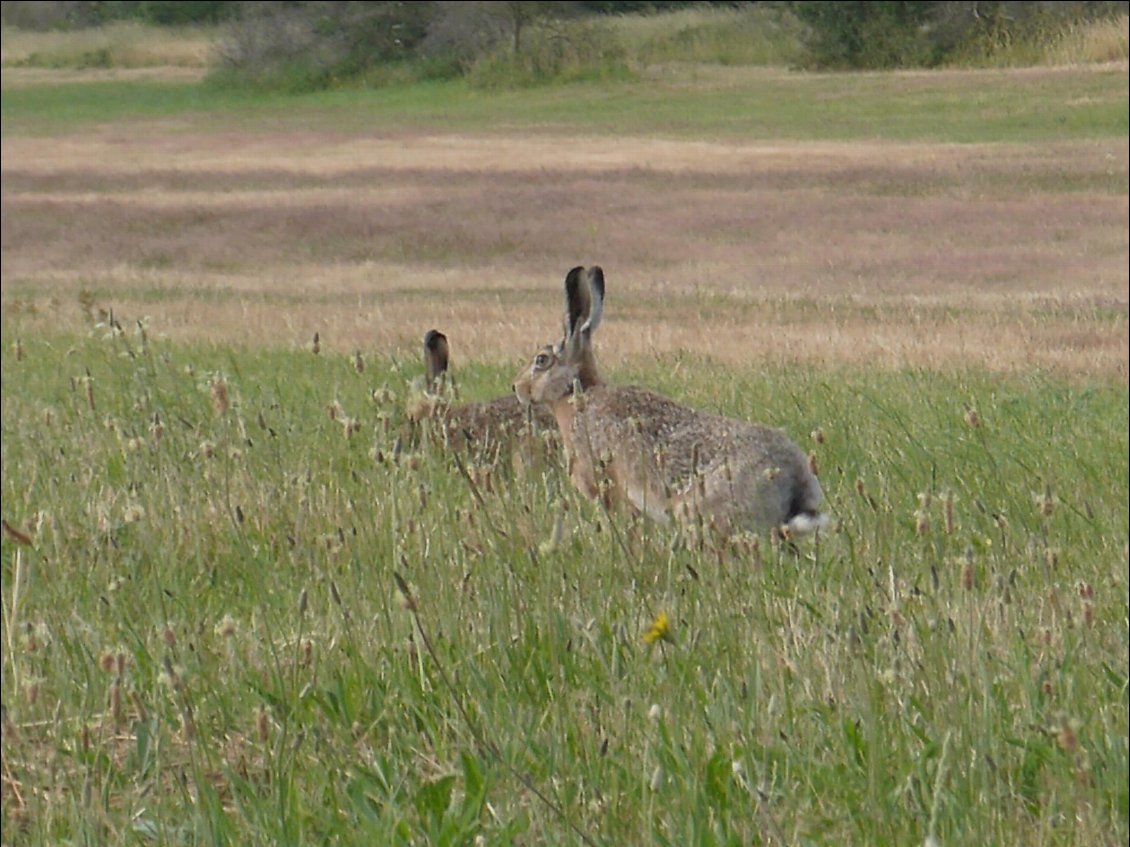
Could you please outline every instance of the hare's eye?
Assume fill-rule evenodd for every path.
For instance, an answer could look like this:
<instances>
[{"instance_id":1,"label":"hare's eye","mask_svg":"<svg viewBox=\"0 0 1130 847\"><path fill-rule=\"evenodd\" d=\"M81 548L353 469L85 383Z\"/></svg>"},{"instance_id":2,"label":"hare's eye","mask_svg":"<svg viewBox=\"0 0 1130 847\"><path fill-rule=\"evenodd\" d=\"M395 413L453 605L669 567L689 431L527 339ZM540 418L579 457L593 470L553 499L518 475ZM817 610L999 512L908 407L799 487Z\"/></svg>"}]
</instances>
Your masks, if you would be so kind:
<instances>
[{"instance_id":1,"label":"hare's eye","mask_svg":"<svg viewBox=\"0 0 1130 847\"><path fill-rule=\"evenodd\" d=\"M550 356L546 353L542 352L535 357L534 366L539 369L546 369L550 364Z\"/></svg>"}]
</instances>

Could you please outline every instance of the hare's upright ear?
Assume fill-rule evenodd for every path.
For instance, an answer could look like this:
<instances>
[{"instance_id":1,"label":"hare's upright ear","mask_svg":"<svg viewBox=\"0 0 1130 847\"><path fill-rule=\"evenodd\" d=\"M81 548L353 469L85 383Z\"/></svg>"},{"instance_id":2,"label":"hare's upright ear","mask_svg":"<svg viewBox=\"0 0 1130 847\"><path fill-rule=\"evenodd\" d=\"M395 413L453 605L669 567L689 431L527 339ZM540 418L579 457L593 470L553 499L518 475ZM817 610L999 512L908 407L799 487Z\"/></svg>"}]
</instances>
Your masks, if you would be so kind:
<instances>
[{"instance_id":1,"label":"hare's upright ear","mask_svg":"<svg viewBox=\"0 0 1130 847\"><path fill-rule=\"evenodd\" d=\"M598 265L587 270L582 267L573 268L566 277L565 284L566 305L564 349L568 358L578 359L591 350L592 333L599 325L602 319L605 288L603 272Z\"/></svg>"},{"instance_id":2,"label":"hare's upright ear","mask_svg":"<svg viewBox=\"0 0 1130 847\"><path fill-rule=\"evenodd\" d=\"M589 287L586 282L584 267L579 266L569 270L564 283L565 297L564 336L566 344L578 333L579 328L588 315L591 301Z\"/></svg>"},{"instance_id":3,"label":"hare's upright ear","mask_svg":"<svg viewBox=\"0 0 1130 847\"><path fill-rule=\"evenodd\" d=\"M448 366L448 344L446 336L437 330L432 329L424 336L424 355L427 385L429 389L436 389L440 381L444 379Z\"/></svg>"},{"instance_id":4,"label":"hare's upright ear","mask_svg":"<svg viewBox=\"0 0 1130 847\"><path fill-rule=\"evenodd\" d=\"M605 290L605 283L603 271L600 266L592 266L587 273L587 278L590 302L588 315L580 330L584 333L586 343L591 342L591 334L599 325L602 319Z\"/></svg>"}]
</instances>

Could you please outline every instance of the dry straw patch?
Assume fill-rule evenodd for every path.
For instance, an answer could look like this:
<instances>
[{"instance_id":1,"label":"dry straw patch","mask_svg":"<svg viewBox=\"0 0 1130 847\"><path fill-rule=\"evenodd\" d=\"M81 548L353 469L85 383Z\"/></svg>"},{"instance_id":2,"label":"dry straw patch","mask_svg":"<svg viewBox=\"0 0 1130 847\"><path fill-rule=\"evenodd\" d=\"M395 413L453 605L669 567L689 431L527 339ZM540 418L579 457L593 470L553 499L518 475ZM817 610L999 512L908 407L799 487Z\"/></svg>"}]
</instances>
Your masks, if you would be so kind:
<instances>
[{"instance_id":1,"label":"dry straw patch","mask_svg":"<svg viewBox=\"0 0 1130 847\"><path fill-rule=\"evenodd\" d=\"M127 318L149 316L154 329L178 338L290 346L319 333L327 350L412 348L428 326L443 326L466 357L512 362L558 331L558 281L572 264L600 262L610 275L609 314L601 345L608 362L692 350L730 362L844 362L894 367L978 365L1009 371L1039 366L1071 373L1127 376L1127 148L1122 142L1030 146L863 143L754 144L505 134L484 135L212 134L161 130L139 133L105 127L84 137L3 140L3 303L5 315L54 326L88 319L92 301Z\"/></svg>"},{"instance_id":2,"label":"dry straw patch","mask_svg":"<svg viewBox=\"0 0 1130 847\"><path fill-rule=\"evenodd\" d=\"M213 57L216 32L205 28L163 28L148 26L135 22L121 21L102 26L76 30L31 31L5 26L0 30L0 63L6 68L5 79L7 83L8 68L28 65L55 68L69 67L86 68L94 62L120 69L153 68L192 68L202 73Z\"/></svg>"}]
</instances>

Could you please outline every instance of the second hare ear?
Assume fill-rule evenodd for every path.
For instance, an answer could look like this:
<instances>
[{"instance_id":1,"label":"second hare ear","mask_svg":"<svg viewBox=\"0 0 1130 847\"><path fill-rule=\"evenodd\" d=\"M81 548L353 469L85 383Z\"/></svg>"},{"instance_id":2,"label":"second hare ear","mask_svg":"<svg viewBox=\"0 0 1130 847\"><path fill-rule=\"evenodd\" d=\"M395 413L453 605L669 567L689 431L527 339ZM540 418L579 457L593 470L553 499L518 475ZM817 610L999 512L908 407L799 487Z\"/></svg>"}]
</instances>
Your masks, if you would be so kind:
<instances>
[{"instance_id":1,"label":"second hare ear","mask_svg":"<svg viewBox=\"0 0 1130 847\"><path fill-rule=\"evenodd\" d=\"M589 313L591 300L590 293L590 287L586 284L584 267L578 266L569 271L564 281L565 299L564 332L566 342L572 339Z\"/></svg>"},{"instance_id":2,"label":"second hare ear","mask_svg":"<svg viewBox=\"0 0 1130 847\"><path fill-rule=\"evenodd\" d=\"M433 329L424 336L424 355L427 384L429 388L434 388L437 382L442 379L448 368L448 344L446 336L437 330Z\"/></svg>"},{"instance_id":3,"label":"second hare ear","mask_svg":"<svg viewBox=\"0 0 1130 847\"><path fill-rule=\"evenodd\" d=\"M589 306L586 319L580 328L584 334L586 342L591 341L591 334L599 325L602 319L605 290L605 283L603 271L600 266L592 266L587 273L587 278L589 293Z\"/></svg>"}]
</instances>

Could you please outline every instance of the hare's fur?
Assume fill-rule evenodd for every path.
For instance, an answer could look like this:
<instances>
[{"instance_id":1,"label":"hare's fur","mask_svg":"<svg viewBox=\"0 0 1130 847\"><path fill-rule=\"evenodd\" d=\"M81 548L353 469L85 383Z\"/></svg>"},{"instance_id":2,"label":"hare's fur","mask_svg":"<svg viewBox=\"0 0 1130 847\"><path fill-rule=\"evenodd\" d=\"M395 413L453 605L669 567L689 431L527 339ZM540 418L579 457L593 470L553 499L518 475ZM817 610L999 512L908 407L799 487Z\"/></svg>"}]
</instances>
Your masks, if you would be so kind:
<instances>
[{"instance_id":1,"label":"hare's fur","mask_svg":"<svg viewBox=\"0 0 1130 847\"><path fill-rule=\"evenodd\" d=\"M556 428L555 419L546 408L526 408L513 393L490 401L471 403L455 403L448 399L451 389L448 367L448 343L445 335L434 328L424 336L424 357L426 372L425 400L411 414L417 420L428 419L437 425L436 434L447 444L457 449L467 449L478 455L495 455L507 449L518 448L519 442L531 434L531 427L538 432L553 432Z\"/></svg>"},{"instance_id":2,"label":"hare's fur","mask_svg":"<svg viewBox=\"0 0 1130 847\"><path fill-rule=\"evenodd\" d=\"M604 288L603 272L597 268L574 268L566 279L566 336L561 344L543 348L515 381L515 392L523 402L550 406L558 423L574 483L586 496L625 501L658 521L701 522L723 533L776 531L789 536L806 534L824 526L821 488L804 453L780 430L693 410L641 387L605 385L596 371L591 348L591 337L602 316ZM589 371L583 383L580 378L582 369Z\"/></svg>"}]
</instances>

